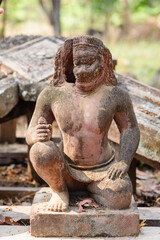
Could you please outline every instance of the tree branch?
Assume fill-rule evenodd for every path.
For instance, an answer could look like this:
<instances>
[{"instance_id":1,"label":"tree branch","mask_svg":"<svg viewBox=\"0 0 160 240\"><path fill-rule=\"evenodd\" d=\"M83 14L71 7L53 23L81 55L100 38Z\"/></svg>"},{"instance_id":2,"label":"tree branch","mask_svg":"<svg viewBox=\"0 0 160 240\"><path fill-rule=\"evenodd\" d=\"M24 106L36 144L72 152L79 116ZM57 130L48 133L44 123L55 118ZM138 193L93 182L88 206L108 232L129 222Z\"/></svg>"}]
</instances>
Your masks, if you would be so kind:
<instances>
[{"instance_id":1,"label":"tree branch","mask_svg":"<svg viewBox=\"0 0 160 240\"><path fill-rule=\"evenodd\" d=\"M42 8L49 18L50 13L46 6L47 5L45 5L43 0L39 0L39 2Z\"/></svg>"}]
</instances>

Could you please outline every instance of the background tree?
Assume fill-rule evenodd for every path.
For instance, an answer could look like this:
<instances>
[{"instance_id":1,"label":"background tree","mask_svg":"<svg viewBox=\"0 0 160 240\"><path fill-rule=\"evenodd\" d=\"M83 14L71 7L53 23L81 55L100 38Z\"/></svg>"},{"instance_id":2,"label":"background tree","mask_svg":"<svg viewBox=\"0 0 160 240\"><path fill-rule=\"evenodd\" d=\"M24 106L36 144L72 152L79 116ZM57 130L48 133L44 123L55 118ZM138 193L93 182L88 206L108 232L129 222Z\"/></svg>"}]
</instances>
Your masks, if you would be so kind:
<instances>
[{"instance_id":1,"label":"background tree","mask_svg":"<svg viewBox=\"0 0 160 240\"><path fill-rule=\"evenodd\" d=\"M47 16L49 20L51 25L53 26L54 30L54 35L59 36L61 35L61 31L60 14L60 8L61 0L39 0L39 2L44 11Z\"/></svg>"},{"instance_id":2,"label":"background tree","mask_svg":"<svg viewBox=\"0 0 160 240\"><path fill-rule=\"evenodd\" d=\"M130 27L130 23L131 25L130 20L130 8L128 0L121 0L121 3L123 7L122 16L122 22L123 36L126 36L128 34Z\"/></svg>"},{"instance_id":3,"label":"background tree","mask_svg":"<svg viewBox=\"0 0 160 240\"><path fill-rule=\"evenodd\" d=\"M103 31L107 39L109 40L110 36L110 30L111 20L111 16L116 9L117 8L116 3L117 5L118 0L100 0L102 1L96 0L90 0L91 11L93 12L92 15L93 16L95 17L95 21L91 21L94 22L95 22L103 16L104 20L103 21Z\"/></svg>"}]
</instances>

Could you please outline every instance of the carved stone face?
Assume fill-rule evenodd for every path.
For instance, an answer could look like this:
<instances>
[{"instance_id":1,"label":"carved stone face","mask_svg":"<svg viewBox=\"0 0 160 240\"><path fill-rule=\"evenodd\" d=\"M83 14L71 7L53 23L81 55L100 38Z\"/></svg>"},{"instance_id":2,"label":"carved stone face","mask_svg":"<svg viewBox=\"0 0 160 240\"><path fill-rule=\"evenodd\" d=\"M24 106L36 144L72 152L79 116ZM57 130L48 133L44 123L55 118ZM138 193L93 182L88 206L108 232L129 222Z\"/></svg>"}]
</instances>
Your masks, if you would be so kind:
<instances>
[{"instance_id":1,"label":"carved stone face","mask_svg":"<svg viewBox=\"0 0 160 240\"><path fill-rule=\"evenodd\" d=\"M102 70L103 66L103 62L102 57L99 53L97 48L95 47L88 46L84 45L80 45L73 48L73 58L74 68L73 70L76 80L75 84L77 88L78 88L83 91L89 91L93 89L97 86L102 82L101 75Z\"/></svg>"}]
</instances>

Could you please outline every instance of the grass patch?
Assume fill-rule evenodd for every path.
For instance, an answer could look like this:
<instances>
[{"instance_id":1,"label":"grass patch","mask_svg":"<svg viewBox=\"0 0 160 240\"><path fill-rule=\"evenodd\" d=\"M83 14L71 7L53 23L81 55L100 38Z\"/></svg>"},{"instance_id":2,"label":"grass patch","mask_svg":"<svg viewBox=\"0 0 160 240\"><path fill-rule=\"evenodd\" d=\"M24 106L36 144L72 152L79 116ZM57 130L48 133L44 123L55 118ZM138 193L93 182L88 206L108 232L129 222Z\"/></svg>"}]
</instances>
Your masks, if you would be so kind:
<instances>
[{"instance_id":1,"label":"grass patch","mask_svg":"<svg viewBox=\"0 0 160 240\"><path fill-rule=\"evenodd\" d=\"M157 42L148 42L144 41L136 42L130 42L126 41L120 41L114 44L110 42L107 45L111 51L112 55L118 59L118 64L116 70L117 72L125 74L127 73L131 73L135 75L138 80L144 83L149 84L151 80L156 72L160 67L160 54L158 54L160 51L160 44Z\"/></svg>"}]
</instances>

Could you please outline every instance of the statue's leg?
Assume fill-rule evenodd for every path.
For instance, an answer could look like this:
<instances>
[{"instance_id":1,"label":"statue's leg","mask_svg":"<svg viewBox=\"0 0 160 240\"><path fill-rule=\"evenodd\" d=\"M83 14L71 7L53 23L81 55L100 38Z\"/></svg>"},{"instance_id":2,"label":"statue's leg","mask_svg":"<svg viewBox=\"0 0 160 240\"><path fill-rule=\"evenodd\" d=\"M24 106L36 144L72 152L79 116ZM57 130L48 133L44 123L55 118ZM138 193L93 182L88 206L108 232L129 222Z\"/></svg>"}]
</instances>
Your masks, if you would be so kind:
<instances>
[{"instance_id":1,"label":"statue's leg","mask_svg":"<svg viewBox=\"0 0 160 240\"><path fill-rule=\"evenodd\" d=\"M51 188L53 192L52 198L51 199L48 205L48 209L54 211L66 211L69 204L69 197L67 185L68 183L73 189L75 184L71 177L67 174L65 166L64 159L63 155L59 148L53 143L53 142L50 141L46 142L38 142L33 145L30 151L30 158L33 165L33 166L38 174ZM65 181L66 175L67 177L67 181Z\"/></svg>"},{"instance_id":2,"label":"statue's leg","mask_svg":"<svg viewBox=\"0 0 160 240\"><path fill-rule=\"evenodd\" d=\"M118 178L114 180L111 180L106 177L102 181L94 182L90 183L87 188L91 192L93 197L97 202L110 209L121 209L128 208L130 204L132 195L132 184L127 174L124 178Z\"/></svg>"}]
</instances>

